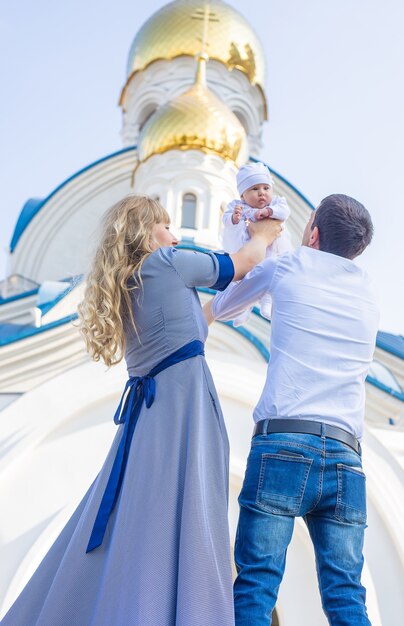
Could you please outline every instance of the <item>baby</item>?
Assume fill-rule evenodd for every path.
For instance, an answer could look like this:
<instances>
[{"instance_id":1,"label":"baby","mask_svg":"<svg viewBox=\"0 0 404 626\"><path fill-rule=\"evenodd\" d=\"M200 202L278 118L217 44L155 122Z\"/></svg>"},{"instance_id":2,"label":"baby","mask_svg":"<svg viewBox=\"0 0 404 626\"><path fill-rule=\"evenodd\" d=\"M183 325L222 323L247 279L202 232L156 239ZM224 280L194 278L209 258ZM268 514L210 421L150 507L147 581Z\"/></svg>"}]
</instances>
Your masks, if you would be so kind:
<instances>
[{"instance_id":1,"label":"baby","mask_svg":"<svg viewBox=\"0 0 404 626\"><path fill-rule=\"evenodd\" d=\"M241 199L235 199L228 205L223 217L223 225L222 240L224 250L230 253L238 251L249 238L248 231L248 221L255 221L267 218L278 219L284 221L289 217L290 211L285 198L273 195L273 180L268 169L263 163L257 162L242 166L237 173L237 188ZM290 238L286 230L283 230L282 235L267 248L266 256L276 256L292 250ZM260 312L265 318L270 319L272 302L269 292L260 299ZM249 317L251 310L248 310L237 318L233 323L237 326L245 322Z\"/></svg>"}]
</instances>

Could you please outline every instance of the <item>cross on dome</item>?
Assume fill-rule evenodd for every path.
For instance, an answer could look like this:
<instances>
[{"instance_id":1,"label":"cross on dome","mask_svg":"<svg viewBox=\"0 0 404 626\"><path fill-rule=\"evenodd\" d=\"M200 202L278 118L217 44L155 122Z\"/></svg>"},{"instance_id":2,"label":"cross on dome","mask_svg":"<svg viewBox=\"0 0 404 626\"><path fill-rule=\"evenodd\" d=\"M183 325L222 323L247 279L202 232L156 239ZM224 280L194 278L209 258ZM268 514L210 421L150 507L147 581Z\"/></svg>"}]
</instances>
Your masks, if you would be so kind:
<instances>
[{"instance_id":1,"label":"cross on dome","mask_svg":"<svg viewBox=\"0 0 404 626\"><path fill-rule=\"evenodd\" d=\"M203 21L203 29L202 38L197 37L201 42L201 54L206 54L206 47L209 47L208 38L209 22L218 22L221 20L217 17L217 13L210 11L210 5L209 3L205 5L204 9L196 9L195 14L191 15L191 19Z\"/></svg>"}]
</instances>

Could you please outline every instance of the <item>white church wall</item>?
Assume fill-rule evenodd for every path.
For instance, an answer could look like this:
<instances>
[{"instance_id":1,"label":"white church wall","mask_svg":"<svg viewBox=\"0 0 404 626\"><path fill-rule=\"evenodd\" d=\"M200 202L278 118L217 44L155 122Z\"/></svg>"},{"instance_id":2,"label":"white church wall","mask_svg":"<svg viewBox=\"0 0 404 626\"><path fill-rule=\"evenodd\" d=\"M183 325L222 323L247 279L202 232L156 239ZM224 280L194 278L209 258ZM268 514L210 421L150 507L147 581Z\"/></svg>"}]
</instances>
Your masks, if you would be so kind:
<instances>
[{"instance_id":1,"label":"white church wall","mask_svg":"<svg viewBox=\"0 0 404 626\"><path fill-rule=\"evenodd\" d=\"M0 392L6 394L23 393L40 385L49 379L89 359L84 349L83 341L76 328L70 320L52 326L46 330L37 332L17 341L11 342L1 347L0 354Z\"/></svg>"},{"instance_id":2,"label":"white church wall","mask_svg":"<svg viewBox=\"0 0 404 626\"><path fill-rule=\"evenodd\" d=\"M15 401L21 397L21 393L4 393L0 392L0 412Z\"/></svg>"},{"instance_id":3,"label":"white church wall","mask_svg":"<svg viewBox=\"0 0 404 626\"><path fill-rule=\"evenodd\" d=\"M234 185L237 168L231 161L225 161L216 155L208 155L196 150L171 150L160 154L154 155L138 166L135 173L135 189L140 193L152 195L156 193L166 200L166 206L172 220L173 225L181 237L194 238L197 244L216 247L220 244L218 236L221 219L221 203L230 201L236 193ZM183 195L189 192L194 193L197 198L197 229L181 228L181 208Z\"/></svg>"},{"instance_id":4,"label":"white church wall","mask_svg":"<svg viewBox=\"0 0 404 626\"><path fill-rule=\"evenodd\" d=\"M383 624L398 624L404 620L404 598L402 592L402 583L404 576L404 466L390 445L383 445L383 430L367 427L365 431L363 461L367 479L368 511L368 527L365 534L365 544L367 563L372 572L373 580L378 593L378 600ZM400 450L401 459L404 452L404 431L395 433L397 451Z\"/></svg>"},{"instance_id":5,"label":"white church wall","mask_svg":"<svg viewBox=\"0 0 404 626\"><path fill-rule=\"evenodd\" d=\"M199 207L203 227L196 232L185 229L180 234L186 237L194 236L197 243L211 247L218 246L223 206L238 195L235 185L236 167L232 162L194 150L186 151L174 150L153 156L136 168L133 187L133 174L137 160L136 150L128 150L112 156L74 176L50 198L26 227L11 257L11 272L21 274L38 282L67 278L86 272L97 239L100 220L107 209L127 194L138 192L158 196L173 218L173 222L179 222L180 194L192 188L198 192ZM306 202L292 186L275 175L275 192L286 197L291 207L291 216L287 223L294 246L299 245L304 227L310 214L310 209Z\"/></svg>"},{"instance_id":6,"label":"white church wall","mask_svg":"<svg viewBox=\"0 0 404 626\"><path fill-rule=\"evenodd\" d=\"M95 245L101 218L105 211L117 201L134 190L131 187L131 178L136 156L134 151L122 152L87 169L73 178L54 194L31 221L23 233L11 258L12 272L21 274L40 283L44 280L56 280L77 275L86 271Z\"/></svg>"},{"instance_id":7,"label":"white church wall","mask_svg":"<svg viewBox=\"0 0 404 626\"><path fill-rule=\"evenodd\" d=\"M26 324L31 318L31 309L36 306L37 294L22 298L1 304L0 309L0 323L6 323L11 322L15 324Z\"/></svg>"},{"instance_id":8,"label":"white church wall","mask_svg":"<svg viewBox=\"0 0 404 626\"><path fill-rule=\"evenodd\" d=\"M393 435L391 443L394 447L394 442L396 438L395 433L403 431L404 419L404 415L403 402L391 395L372 385L367 384L366 407L366 418L369 425L384 427L378 431L386 437L390 433Z\"/></svg>"}]
</instances>

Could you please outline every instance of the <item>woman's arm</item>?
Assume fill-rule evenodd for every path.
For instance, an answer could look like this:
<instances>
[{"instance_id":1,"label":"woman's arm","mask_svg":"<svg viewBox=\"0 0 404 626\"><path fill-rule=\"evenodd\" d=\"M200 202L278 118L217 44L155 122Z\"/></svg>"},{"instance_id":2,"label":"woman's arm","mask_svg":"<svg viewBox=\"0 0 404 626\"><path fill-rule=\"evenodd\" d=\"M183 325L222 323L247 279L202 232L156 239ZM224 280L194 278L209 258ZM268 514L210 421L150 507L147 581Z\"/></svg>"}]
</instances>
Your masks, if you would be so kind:
<instances>
[{"instance_id":1,"label":"woman's arm","mask_svg":"<svg viewBox=\"0 0 404 626\"><path fill-rule=\"evenodd\" d=\"M251 222L248 227L249 232L251 239L237 252L230 255L234 266L234 276L233 280L237 281L242 279L248 272L265 258L266 248L282 233L282 223L274 219L267 219L257 222Z\"/></svg>"}]
</instances>

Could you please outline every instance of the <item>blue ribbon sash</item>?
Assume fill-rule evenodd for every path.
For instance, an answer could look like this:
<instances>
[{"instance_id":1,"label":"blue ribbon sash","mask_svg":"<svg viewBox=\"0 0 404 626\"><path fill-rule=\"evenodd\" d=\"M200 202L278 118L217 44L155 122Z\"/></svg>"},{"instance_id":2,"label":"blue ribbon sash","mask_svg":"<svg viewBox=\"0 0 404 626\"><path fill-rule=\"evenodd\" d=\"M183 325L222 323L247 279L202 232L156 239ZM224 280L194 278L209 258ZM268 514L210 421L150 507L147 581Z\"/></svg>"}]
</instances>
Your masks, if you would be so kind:
<instances>
[{"instance_id":1,"label":"blue ribbon sash","mask_svg":"<svg viewBox=\"0 0 404 626\"><path fill-rule=\"evenodd\" d=\"M141 377L130 377L127 382L122 396L114 417L114 421L116 425L124 424L124 430L94 524L86 552L90 552L102 544L108 521L117 501L123 480L127 463L131 442L144 400L147 408L151 407L155 398L156 388L155 376L172 365L199 355L204 355L204 344L196 340L185 345L164 359L145 376Z\"/></svg>"}]
</instances>

